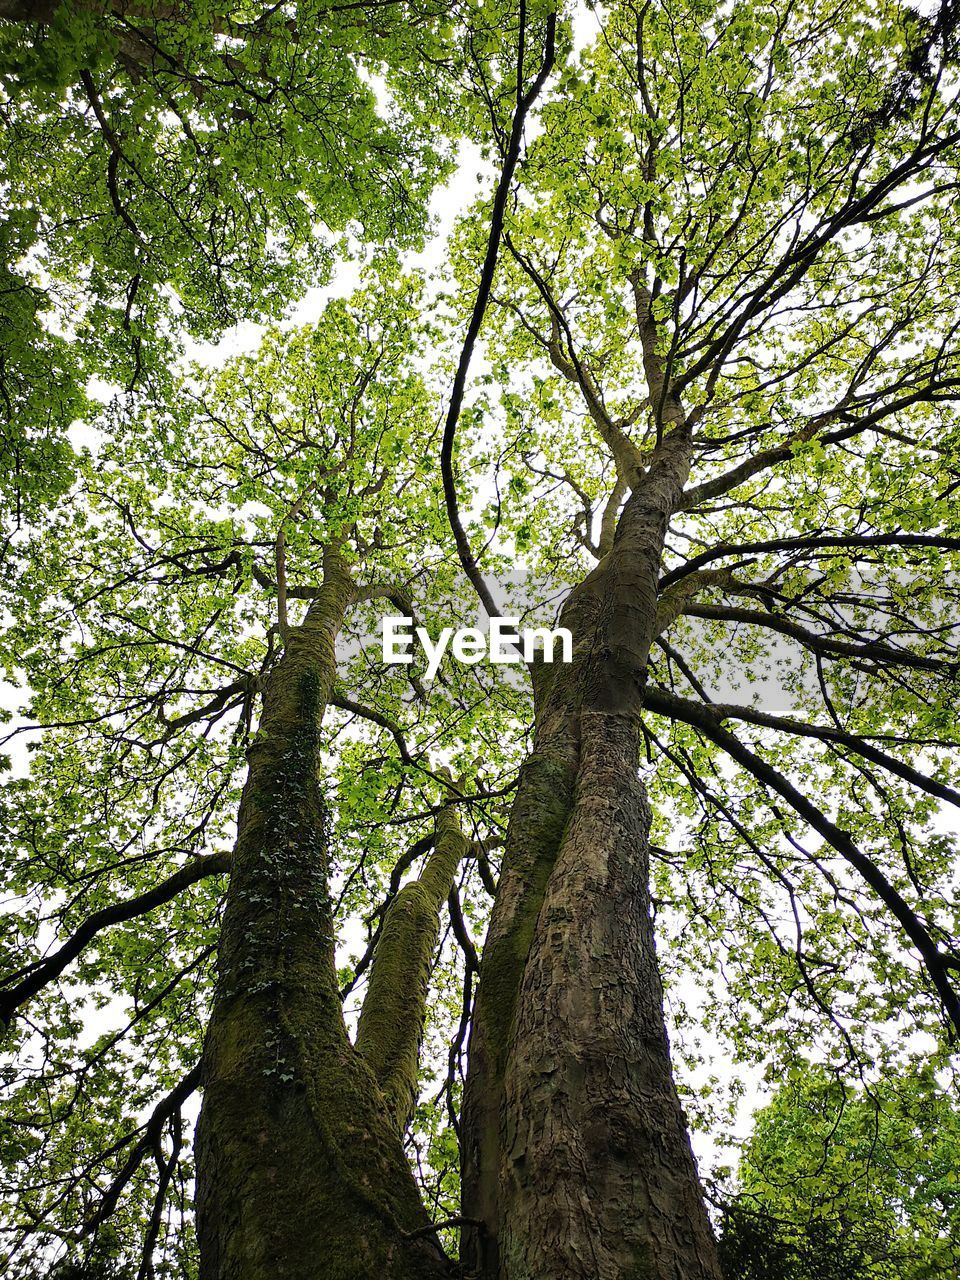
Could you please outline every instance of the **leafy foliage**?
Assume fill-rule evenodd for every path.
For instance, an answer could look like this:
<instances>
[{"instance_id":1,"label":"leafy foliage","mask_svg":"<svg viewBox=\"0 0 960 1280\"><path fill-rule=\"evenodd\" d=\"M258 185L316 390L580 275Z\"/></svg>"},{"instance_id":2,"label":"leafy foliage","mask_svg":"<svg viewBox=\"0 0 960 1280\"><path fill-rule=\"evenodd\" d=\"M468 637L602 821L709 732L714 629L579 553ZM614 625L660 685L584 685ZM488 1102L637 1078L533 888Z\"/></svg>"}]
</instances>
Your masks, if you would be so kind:
<instances>
[{"instance_id":1,"label":"leafy foliage","mask_svg":"<svg viewBox=\"0 0 960 1280\"><path fill-rule=\"evenodd\" d=\"M16 492L32 517L35 498L62 491L69 472L34 456L44 439L63 454L65 428L81 413L83 384L89 376L132 388L162 375L180 334L209 338L238 321L276 318L308 286L328 278L337 237L346 230L371 242L416 243L422 235L427 195L444 167L443 132L458 116L461 14L446 4L331 5L314 3L222 7L147 0L145 4L9 3L0 11L0 77L5 145L0 173L8 212L0 245L5 276L0 381L5 440L2 470L29 474ZM45 316L43 328L63 336L36 345L36 312ZM477 14L478 33L490 18Z\"/></svg>"},{"instance_id":2,"label":"leafy foliage","mask_svg":"<svg viewBox=\"0 0 960 1280\"><path fill-rule=\"evenodd\" d=\"M459 124L501 154L513 100L514 15L481 8L466 37L446 8L302 6L247 10L58 6L33 39L11 5L0 8L0 50L10 132L3 313L10 344L0 371L10 457L4 500L24 517L3 561L3 671L24 693L0 806L3 891L20 909L0 922L0 1007L11 1020L2 1157L6 1272L27 1277L54 1255L70 1265L99 1254L134 1275L193 1276L190 1122L243 771L267 680L339 548L361 590L340 634L336 689L322 729L343 1008L353 1025L390 902L423 865L453 767L468 850L443 916L421 1058L421 1098L406 1148L437 1221L457 1216L463 1057L476 973L514 790L539 707L512 669L447 664L428 686L419 655L408 668L383 663L377 630L383 612L410 612L430 630L476 622L476 601L456 559L437 462L451 366L485 249L490 209L484 200L453 230L449 267L430 280L406 269L401 251L422 237L424 200L441 167L439 128ZM919 1058L949 1070L960 930L951 806L957 807L958 389L958 106L948 14L929 25L899 4L664 1L598 11L598 34L564 61L526 142L483 337L485 353L457 431L456 479L477 564L520 615L545 618L611 553L620 514L680 424L690 431L691 477L666 533L640 765L654 807L653 888L678 1067L693 1122L721 1137L744 1084L703 1078L713 1038L742 1074L789 1080L748 1145L722 1242L741 1279L945 1275L954 1263L955 1116ZM182 332L211 336L238 318L274 319L308 281L323 278L344 228L398 248L371 252L357 292L328 302L315 324L268 326L256 350L204 370L169 358ZM79 413L96 413L95 443L71 457L62 428ZM96 411L81 391L89 374L133 388ZM905 1081L857 1093L835 1079L853 1068ZM915 1135L937 1135L918 1174Z\"/></svg>"},{"instance_id":3,"label":"leafy foliage","mask_svg":"<svg viewBox=\"0 0 960 1280\"><path fill-rule=\"evenodd\" d=\"M917 1280L955 1275L958 1261L960 1205L956 1152L960 1122L951 1094L939 1088L929 1068L918 1063L913 1071L870 1088L853 1089L831 1073L811 1068L784 1084L757 1117L754 1132L745 1147L737 1175L739 1194L726 1208L720 1249L731 1275L750 1280L773 1274L805 1280L823 1276Z\"/></svg>"}]
</instances>

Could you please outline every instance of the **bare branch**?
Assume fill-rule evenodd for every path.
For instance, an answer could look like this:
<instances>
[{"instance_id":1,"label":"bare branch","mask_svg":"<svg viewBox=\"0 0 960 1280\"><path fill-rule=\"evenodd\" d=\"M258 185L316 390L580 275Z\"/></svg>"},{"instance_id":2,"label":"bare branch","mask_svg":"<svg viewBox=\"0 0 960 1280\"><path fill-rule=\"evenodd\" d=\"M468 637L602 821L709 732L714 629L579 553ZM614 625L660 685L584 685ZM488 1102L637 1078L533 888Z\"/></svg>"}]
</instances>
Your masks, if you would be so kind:
<instances>
[{"instance_id":1,"label":"bare branch","mask_svg":"<svg viewBox=\"0 0 960 1280\"><path fill-rule=\"evenodd\" d=\"M527 93L522 92L522 48L518 61L517 103L506 153L495 193L485 256L474 306L458 362L442 439L440 462L448 517L462 565L490 618L497 617L499 613L489 588L475 560L460 518L453 464L453 451L472 355L483 321L493 283L504 226L507 201L521 150L525 120L546 82L554 66L557 17L555 11L547 17L545 50L540 70ZM522 34L525 26L526 8L521 0L520 25Z\"/></svg>"}]
</instances>

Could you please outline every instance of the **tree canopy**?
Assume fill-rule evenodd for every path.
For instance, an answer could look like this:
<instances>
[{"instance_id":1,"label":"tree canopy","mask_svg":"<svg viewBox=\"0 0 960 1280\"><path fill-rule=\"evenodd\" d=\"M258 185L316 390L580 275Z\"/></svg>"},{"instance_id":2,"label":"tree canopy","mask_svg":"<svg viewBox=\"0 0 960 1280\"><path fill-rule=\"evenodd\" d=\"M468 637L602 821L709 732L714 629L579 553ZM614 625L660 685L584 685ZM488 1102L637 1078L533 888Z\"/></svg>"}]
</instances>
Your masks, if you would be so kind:
<instances>
[{"instance_id":1,"label":"tree canopy","mask_svg":"<svg viewBox=\"0 0 960 1280\"><path fill-rule=\"evenodd\" d=\"M163 375L184 333L208 340L239 321L277 318L305 288L328 279L341 235L410 245L422 237L426 199L449 157L452 122L461 118L468 40L493 40L497 14L478 6L466 19L456 6L426 3L377 5L307 3L221 7L148 0L143 4L15 3L0 11L0 91L3 100L5 213L0 228L3 280L3 362L0 375L6 503L28 521L47 492L59 493L69 481L69 448L63 432L81 410L88 377L132 388Z\"/></svg>"},{"instance_id":2,"label":"tree canopy","mask_svg":"<svg viewBox=\"0 0 960 1280\"><path fill-rule=\"evenodd\" d=\"M738 1168L739 1193L729 1205L722 1243L733 1267L750 1278L771 1275L810 1277L832 1274L911 1280L915 1277L949 1274L957 1268L958 1231L956 1182L958 1118L952 1098L939 1089L930 1069L919 1063L910 1074L857 1089L812 1064L779 1088L770 1104L759 1112Z\"/></svg>"},{"instance_id":3,"label":"tree canopy","mask_svg":"<svg viewBox=\"0 0 960 1280\"><path fill-rule=\"evenodd\" d=\"M957 1207L950 1089L960 1014L956 836L960 428L958 113L952 10L927 19L901 4L667 0L551 16L551 8L283 4L221 14L209 7L0 4L0 61L6 126L2 391L9 531L3 561L1 658L16 704L0 801L5 1095L0 1254L11 1277L86 1265L122 1275L215 1278L256 1252L230 1218L246 1177L253 1199L323 1207L327 1275L442 1275L463 1231L463 1274L498 1280L580 1274L613 1280L644 1256L662 1280L685 1248L693 1280L719 1277L707 1229L676 1245L658 1199L700 1203L659 1013L663 981L676 1084L692 1129L722 1140L750 1081L787 1079L742 1151L737 1221L720 1240L727 1267L757 1208L794 1229L846 1215L893 1252L867 1258L863 1278L952 1275ZM503 665L384 661L381 619L401 613L433 635L494 613L572 630L573 661ZM428 235L426 203L460 136L480 144L494 172L427 272L404 257ZM249 352L189 364L183 335L212 338L240 318L269 322ZM569 1270L565 1174L589 1165L570 1257L592 1240L600 1261ZM306 325L283 318L306 285L333 279L330 298ZM243 1110L278 1133L274 1165L258 1166ZM359 287L337 288L336 263L361 259ZM65 429L82 416L89 444L70 449Z\"/></svg>"}]
</instances>

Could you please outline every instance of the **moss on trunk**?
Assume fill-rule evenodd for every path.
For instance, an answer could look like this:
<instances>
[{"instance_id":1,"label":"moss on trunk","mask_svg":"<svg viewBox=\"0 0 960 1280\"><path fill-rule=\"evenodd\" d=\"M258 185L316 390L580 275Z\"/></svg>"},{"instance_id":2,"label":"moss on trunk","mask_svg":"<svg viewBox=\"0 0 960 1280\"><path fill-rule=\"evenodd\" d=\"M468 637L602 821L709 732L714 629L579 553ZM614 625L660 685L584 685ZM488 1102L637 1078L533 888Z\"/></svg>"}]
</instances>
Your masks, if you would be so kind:
<instances>
[{"instance_id":1,"label":"moss on trunk","mask_svg":"<svg viewBox=\"0 0 960 1280\"><path fill-rule=\"evenodd\" d=\"M378 1080L395 1128L402 1134L412 1117L417 1095L419 1055L426 1012L431 963L439 934L441 909L452 888L456 871L468 847L453 805L437 815L435 845L419 877L402 888L387 909L358 1026L357 1047Z\"/></svg>"},{"instance_id":2,"label":"moss on trunk","mask_svg":"<svg viewBox=\"0 0 960 1280\"><path fill-rule=\"evenodd\" d=\"M484 1225L463 1232L462 1260L466 1271L484 1280L719 1280L719 1268L671 1070L649 911L647 809L637 770L639 721L646 664L657 620L657 584L666 529L688 475L691 439L682 425L668 433L625 506L609 551L567 601L560 620L574 635L574 660L538 689L534 751L526 764L508 828L503 871L483 957L471 1038L463 1123L463 1213Z\"/></svg>"},{"instance_id":3,"label":"moss on trunk","mask_svg":"<svg viewBox=\"0 0 960 1280\"><path fill-rule=\"evenodd\" d=\"M334 645L354 590L345 565L332 557L322 588L302 627L290 631L284 654L267 681L259 730L251 749L220 944L217 991L203 1059L204 1098L197 1133L197 1210L201 1280L364 1280L373 1275L398 1280L447 1276L447 1265L430 1237L406 1238L428 1224L386 1100L368 1064L346 1037L336 980L331 910L328 892L325 811L319 780L319 729L335 672Z\"/></svg>"}]
</instances>

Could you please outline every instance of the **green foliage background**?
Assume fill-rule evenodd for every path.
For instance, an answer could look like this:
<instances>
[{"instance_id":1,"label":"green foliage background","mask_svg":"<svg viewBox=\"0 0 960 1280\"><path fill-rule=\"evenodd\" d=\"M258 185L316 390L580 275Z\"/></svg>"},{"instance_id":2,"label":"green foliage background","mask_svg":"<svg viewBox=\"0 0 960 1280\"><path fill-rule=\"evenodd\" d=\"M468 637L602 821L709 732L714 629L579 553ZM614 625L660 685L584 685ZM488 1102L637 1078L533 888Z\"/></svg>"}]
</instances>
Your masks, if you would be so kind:
<instances>
[{"instance_id":1,"label":"green foliage background","mask_svg":"<svg viewBox=\"0 0 960 1280\"><path fill-rule=\"evenodd\" d=\"M367 595L342 636L338 700L324 728L344 1007L353 1016L385 903L412 869L444 794L438 770L451 764L465 785L464 825L477 843L457 885L469 946L447 918L435 961L420 1102L407 1150L438 1220L458 1209L457 1134L471 949L481 946L509 805L534 715L528 687L495 668L445 665L437 682L381 661L375 636L382 613L410 607L429 629L475 622L476 601L455 560L436 460L443 409L486 238L489 197L464 213L428 277L404 259L429 233L426 202L465 135L495 161L512 104L517 15L509 5L332 7L305 2L265 8L58 6L38 29L0 18L5 210L0 228L0 487L9 527L0 572L3 671L20 704L0 804L3 968L16 976L99 912L149 890L197 859L228 855L259 691L280 650L278 547L282 544L292 623L321 575L323 542L339 538ZM667 572L712 549L750 545L727 574L670 597L650 687L702 702L737 703L737 733L861 845L950 953L959 932L955 839L943 803L957 799L958 416L958 107L951 46L899 4L665 3L603 7L587 41L562 28L563 63L529 132L478 367L458 437L457 470L470 538L489 578L517 580L518 607L550 611L605 552L626 483L638 483L659 435L650 356L666 361L698 415L692 492L668 534ZM837 1245L836 1223L857 1222L851 1275L910 1280L954 1274L957 1224L955 1062L940 999L882 902L782 799L681 716L649 713L642 770L655 806L654 891L677 1066L692 1124L727 1145L747 1085L785 1080L744 1148L723 1240L736 1275L758 1280L750 1212L788 1224L773 1262L783 1280L808 1280L801 1250ZM209 874L146 914L102 930L10 1025L3 1064L3 1264L11 1277L32 1276L53 1257L123 1275L192 1276L190 1123L170 1124L123 1181L148 1115L198 1061L226 875L214 862ZM215 338L240 318L266 323L257 348L205 369L182 359L185 338ZM345 262L362 263L360 287L296 329L282 318L294 300ZM842 730L920 776L878 766L837 737L801 733L796 724ZM86 448L71 449L66 429L79 419L90 427ZM150 1258L141 1259L169 1164ZM815 544L849 532L848 548ZM895 541L916 533L943 546Z\"/></svg>"}]
</instances>

